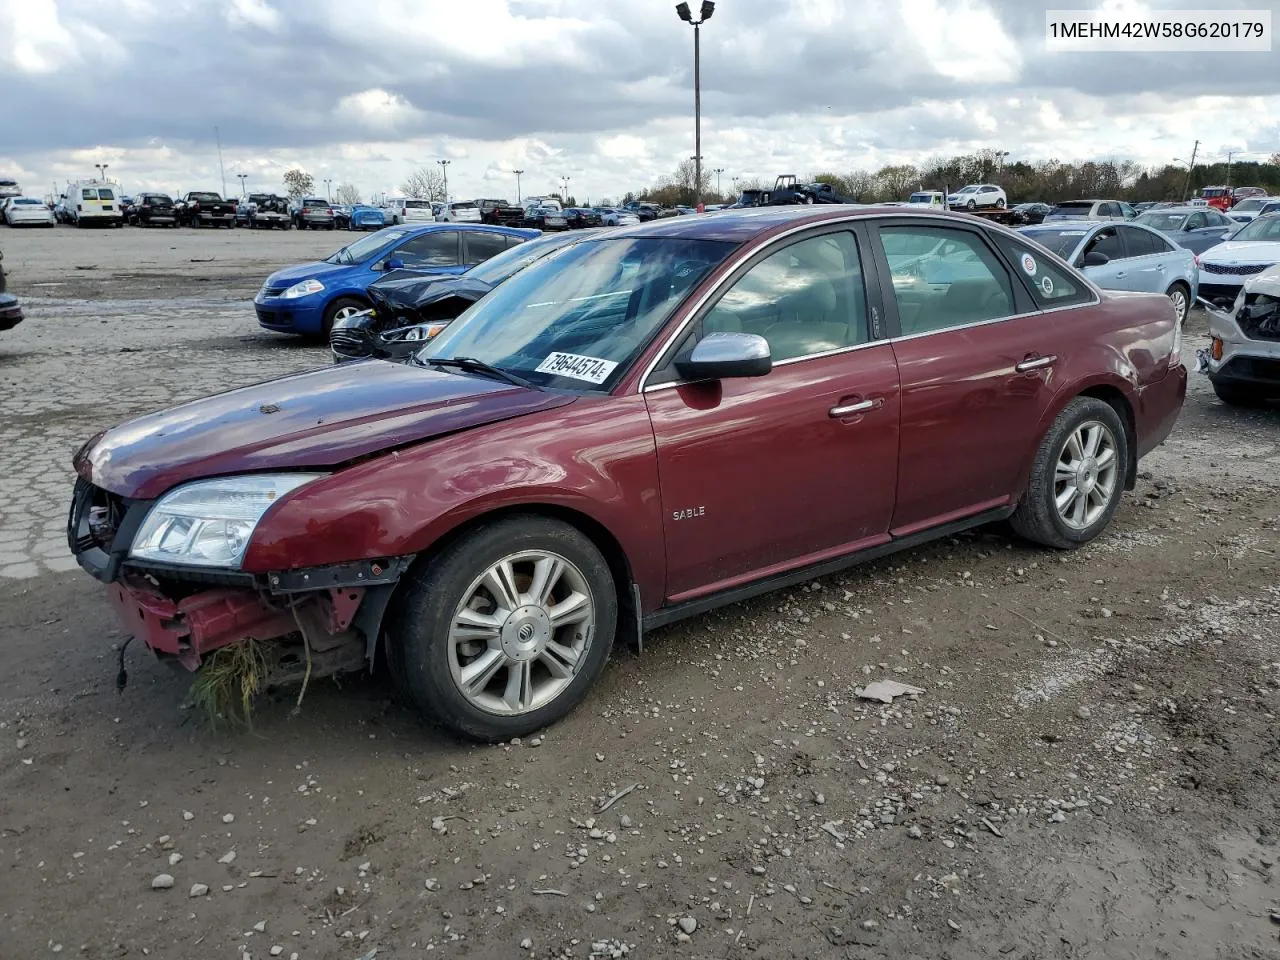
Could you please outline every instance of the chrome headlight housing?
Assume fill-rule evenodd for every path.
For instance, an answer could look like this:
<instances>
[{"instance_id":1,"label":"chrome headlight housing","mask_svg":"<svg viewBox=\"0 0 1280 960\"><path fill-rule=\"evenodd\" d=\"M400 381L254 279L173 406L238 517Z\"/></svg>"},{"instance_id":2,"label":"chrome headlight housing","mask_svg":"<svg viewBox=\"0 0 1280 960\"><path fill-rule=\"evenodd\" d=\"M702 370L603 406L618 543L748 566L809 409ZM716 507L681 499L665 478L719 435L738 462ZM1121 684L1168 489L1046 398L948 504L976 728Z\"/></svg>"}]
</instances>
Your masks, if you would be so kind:
<instances>
[{"instance_id":1,"label":"chrome headlight housing","mask_svg":"<svg viewBox=\"0 0 1280 960\"><path fill-rule=\"evenodd\" d=\"M323 292L325 288L323 284L318 280L313 278L298 282L288 288L281 294L282 298L289 299L297 298Z\"/></svg>"},{"instance_id":2,"label":"chrome headlight housing","mask_svg":"<svg viewBox=\"0 0 1280 960\"><path fill-rule=\"evenodd\" d=\"M324 475L311 473L288 473L239 476L192 482L179 487L162 496L151 508L136 534L129 553L131 559L182 565L238 569L253 533L267 510L286 494Z\"/></svg>"}]
</instances>

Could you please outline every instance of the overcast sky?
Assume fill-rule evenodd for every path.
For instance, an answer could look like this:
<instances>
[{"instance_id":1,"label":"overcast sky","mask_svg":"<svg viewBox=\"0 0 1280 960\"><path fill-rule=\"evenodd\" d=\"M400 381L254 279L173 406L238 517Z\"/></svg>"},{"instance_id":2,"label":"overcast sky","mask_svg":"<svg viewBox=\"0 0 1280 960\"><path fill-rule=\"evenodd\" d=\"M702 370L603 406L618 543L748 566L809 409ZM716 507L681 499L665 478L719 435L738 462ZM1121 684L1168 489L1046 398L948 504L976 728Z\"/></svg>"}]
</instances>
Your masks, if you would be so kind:
<instances>
[{"instance_id":1,"label":"overcast sky","mask_svg":"<svg viewBox=\"0 0 1280 960\"><path fill-rule=\"evenodd\" d=\"M647 185L693 153L692 32L667 0L0 0L0 175L16 175L29 192L42 194L104 161L127 189L223 189L213 128L220 130L228 193L239 193L235 173L247 173L251 189L279 189L281 172L298 164L322 181L354 182L366 195L395 190L413 167L447 157L452 196L515 196L514 168L522 168L524 194L551 192L566 174L580 202ZM989 147L1011 151L1011 160L1126 158L1153 164L1188 156L1195 138L1208 158L1234 148L1263 156L1280 149L1280 51L1251 54L1049 54L1044 51L1045 8L1271 8L1265 0L1196 0L1143 4L1118 0L720 0L702 36L703 162L729 178L876 167Z\"/></svg>"}]
</instances>

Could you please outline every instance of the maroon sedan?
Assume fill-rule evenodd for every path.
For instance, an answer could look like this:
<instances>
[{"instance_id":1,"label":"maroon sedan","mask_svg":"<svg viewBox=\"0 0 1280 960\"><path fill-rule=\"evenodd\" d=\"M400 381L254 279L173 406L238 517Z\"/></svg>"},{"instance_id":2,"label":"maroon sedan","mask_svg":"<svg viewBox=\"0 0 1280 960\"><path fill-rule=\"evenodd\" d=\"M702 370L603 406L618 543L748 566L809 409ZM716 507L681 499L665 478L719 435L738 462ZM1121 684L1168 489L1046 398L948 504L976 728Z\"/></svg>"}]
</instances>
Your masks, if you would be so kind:
<instances>
[{"instance_id":1,"label":"maroon sedan","mask_svg":"<svg viewBox=\"0 0 1280 960\"><path fill-rule=\"evenodd\" d=\"M504 740L557 720L585 697L620 634L636 642L646 629L1003 517L1026 539L1061 549L1085 544L1102 533L1135 478L1137 461L1170 434L1187 384L1172 305L1165 296L1104 293L1050 252L1005 229L964 216L875 208L789 206L668 219L604 234L532 265L479 302L409 362L361 361L261 383L143 417L96 436L79 451L69 537L82 566L104 583L122 621L157 654L195 670L216 649L251 638L268 647L277 679L381 665L425 715L469 737Z\"/></svg>"}]
</instances>

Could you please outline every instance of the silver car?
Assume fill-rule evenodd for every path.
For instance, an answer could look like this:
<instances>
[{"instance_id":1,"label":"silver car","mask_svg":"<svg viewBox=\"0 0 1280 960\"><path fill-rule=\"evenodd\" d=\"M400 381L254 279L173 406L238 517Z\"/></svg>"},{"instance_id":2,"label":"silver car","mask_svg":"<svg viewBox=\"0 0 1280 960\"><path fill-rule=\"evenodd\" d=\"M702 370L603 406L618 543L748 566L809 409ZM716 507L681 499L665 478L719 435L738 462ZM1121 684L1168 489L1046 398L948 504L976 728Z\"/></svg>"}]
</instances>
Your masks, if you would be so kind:
<instances>
[{"instance_id":1,"label":"silver car","mask_svg":"<svg viewBox=\"0 0 1280 960\"><path fill-rule=\"evenodd\" d=\"M1210 346L1197 352L1197 369L1207 374L1218 397L1226 403L1235 406L1254 406L1271 399L1280 399L1280 266L1273 266L1247 279L1230 309L1208 309L1209 318Z\"/></svg>"},{"instance_id":2,"label":"silver car","mask_svg":"<svg viewBox=\"0 0 1280 960\"><path fill-rule=\"evenodd\" d=\"M1212 207L1181 207L1163 208L1142 213L1134 222L1158 231L1174 243L1198 254L1221 242L1241 226Z\"/></svg>"},{"instance_id":3,"label":"silver car","mask_svg":"<svg viewBox=\"0 0 1280 960\"><path fill-rule=\"evenodd\" d=\"M1198 293L1199 284L1198 269L1192 251L1175 245L1158 231L1133 223L1046 220L1043 224L1022 227L1020 232L1057 254L1079 269L1100 288L1111 290L1165 293L1174 304L1179 323L1184 323Z\"/></svg>"}]
</instances>

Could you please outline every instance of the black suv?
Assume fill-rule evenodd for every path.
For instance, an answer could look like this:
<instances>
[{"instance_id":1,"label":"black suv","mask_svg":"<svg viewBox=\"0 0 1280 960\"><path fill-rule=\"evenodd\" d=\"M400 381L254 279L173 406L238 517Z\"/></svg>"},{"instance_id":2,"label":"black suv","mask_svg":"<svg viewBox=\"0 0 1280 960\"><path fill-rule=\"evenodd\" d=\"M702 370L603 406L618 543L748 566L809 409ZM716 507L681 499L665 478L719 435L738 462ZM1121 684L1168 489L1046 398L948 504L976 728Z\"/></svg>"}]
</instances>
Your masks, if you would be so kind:
<instances>
[{"instance_id":1,"label":"black suv","mask_svg":"<svg viewBox=\"0 0 1280 960\"><path fill-rule=\"evenodd\" d=\"M125 216L128 223L137 226L161 226L172 227L176 225L176 219L173 201L168 195L160 193L143 193L138 195L126 210Z\"/></svg>"}]
</instances>

